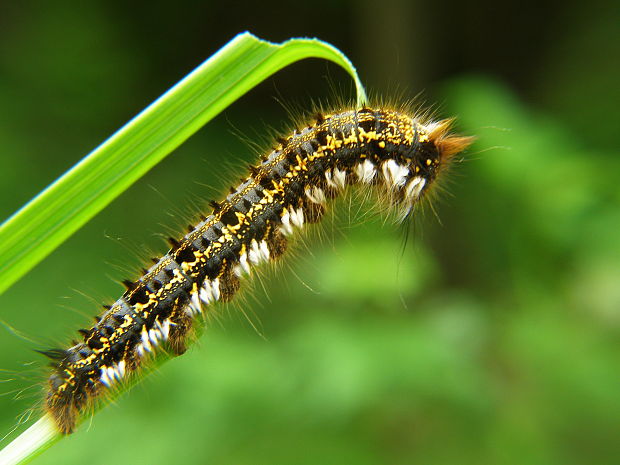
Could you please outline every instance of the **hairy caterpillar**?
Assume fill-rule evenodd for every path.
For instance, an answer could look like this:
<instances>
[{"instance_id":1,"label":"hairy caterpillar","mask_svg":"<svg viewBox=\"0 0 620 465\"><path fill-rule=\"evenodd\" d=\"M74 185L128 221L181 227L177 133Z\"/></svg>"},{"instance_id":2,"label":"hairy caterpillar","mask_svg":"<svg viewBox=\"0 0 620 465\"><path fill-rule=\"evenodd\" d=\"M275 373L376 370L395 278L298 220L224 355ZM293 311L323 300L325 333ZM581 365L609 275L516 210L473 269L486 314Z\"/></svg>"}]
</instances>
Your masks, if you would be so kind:
<instances>
[{"instance_id":1,"label":"hairy caterpillar","mask_svg":"<svg viewBox=\"0 0 620 465\"><path fill-rule=\"evenodd\" d=\"M251 166L247 176L222 202L212 202L213 211L181 239L170 239L171 249L136 281L123 281L128 290L98 318L93 328L80 330L83 340L67 349L56 349L44 352L53 362L54 370L48 381L46 408L61 433L73 432L79 416L98 396L139 367L145 356L163 342L176 355L182 354L186 348L186 339L194 318L215 302L231 300L240 286L240 279L250 274L251 268L265 262L278 259L287 249L287 237L306 224L319 222L327 203L350 185L357 184L376 187L388 194L389 205L397 209L402 220L427 193L438 175L448 164L452 156L468 146L472 138L449 134L451 120L427 121L404 112L367 107L328 115L318 115L313 124L278 141L278 147L262 159L258 166Z\"/></svg>"}]
</instances>

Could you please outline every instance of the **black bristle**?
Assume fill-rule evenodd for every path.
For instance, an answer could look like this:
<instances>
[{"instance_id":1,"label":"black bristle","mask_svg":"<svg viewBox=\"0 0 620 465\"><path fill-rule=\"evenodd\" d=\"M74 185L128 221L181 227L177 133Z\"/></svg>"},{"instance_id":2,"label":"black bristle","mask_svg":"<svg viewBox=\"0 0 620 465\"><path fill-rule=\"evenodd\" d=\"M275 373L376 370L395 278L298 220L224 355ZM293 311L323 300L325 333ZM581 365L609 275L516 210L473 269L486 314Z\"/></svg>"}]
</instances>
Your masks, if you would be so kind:
<instances>
[{"instance_id":1,"label":"black bristle","mask_svg":"<svg viewBox=\"0 0 620 465\"><path fill-rule=\"evenodd\" d=\"M280 143L285 148L288 143L288 139L283 137L277 137L276 139L278 143Z\"/></svg>"},{"instance_id":2,"label":"black bristle","mask_svg":"<svg viewBox=\"0 0 620 465\"><path fill-rule=\"evenodd\" d=\"M194 228L195 229L193 225L189 224L188 223L187 230L189 233L193 232Z\"/></svg>"},{"instance_id":3,"label":"black bristle","mask_svg":"<svg viewBox=\"0 0 620 465\"><path fill-rule=\"evenodd\" d=\"M109 310L113 307L110 305L104 305L106 304L102 305L102 306L105 310Z\"/></svg>"},{"instance_id":4,"label":"black bristle","mask_svg":"<svg viewBox=\"0 0 620 465\"><path fill-rule=\"evenodd\" d=\"M85 336L85 337L90 335L90 331L87 329L79 329L78 332L84 336Z\"/></svg>"},{"instance_id":5,"label":"black bristle","mask_svg":"<svg viewBox=\"0 0 620 465\"><path fill-rule=\"evenodd\" d=\"M130 280L123 280L122 283L127 289L128 291L132 291L136 287L136 283Z\"/></svg>"},{"instance_id":6,"label":"black bristle","mask_svg":"<svg viewBox=\"0 0 620 465\"><path fill-rule=\"evenodd\" d=\"M67 351L60 349L50 349L48 350L35 350L35 352L37 352L52 360L58 361L62 360L66 358L68 354Z\"/></svg>"},{"instance_id":7,"label":"black bristle","mask_svg":"<svg viewBox=\"0 0 620 465\"><path fill-rule=\"evenodd\" d=\"M325 120L325 116L321 113L319 112L315 114L315 118L316 124L322 124Z\"/></svg>"},{"instance_id":8,"label":"black bristle","mask_svg":"<svg viewBox=\"0 0 620 465\"><path fill-rule=\"evenodd\" d=\"M159 262L159 258L155 257L152 257L150 260L154 263L152 264L157 264Z\"/></svg>"},{"instance_id":9,"label":"black bristle","mask_svg":"<svg viewBox=\"0 0 620 465\"><path fill-rule=\"evenodd\" d=\"M173 237L168 237L167 240L169 244L170 244L172 248L178 248L180 245L179 241Z\"/></svg>"},{"instance_id":10,"label":"black bristle","mask_svg":"<svg viewBox=\"0 0 620 465\"><path fill-rule=\"evenodd\" d=\"M220 209L221 211L221 207L220 203L214 200L211 200L209 203L210 205L213 209L215 214L219 213Z\"/></svg>"}]
</instances>

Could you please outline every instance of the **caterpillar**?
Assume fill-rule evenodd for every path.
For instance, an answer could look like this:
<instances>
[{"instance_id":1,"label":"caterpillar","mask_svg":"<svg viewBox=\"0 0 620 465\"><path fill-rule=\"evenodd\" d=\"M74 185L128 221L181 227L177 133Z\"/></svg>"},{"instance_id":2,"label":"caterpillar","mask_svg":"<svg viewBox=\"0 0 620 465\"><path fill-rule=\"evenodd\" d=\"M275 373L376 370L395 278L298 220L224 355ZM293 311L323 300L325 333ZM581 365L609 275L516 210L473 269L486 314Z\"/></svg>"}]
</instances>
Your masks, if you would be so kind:
<instances>
[{"instance_id":1,"label":"caterpillar","mask_svg":"<svg viewBox=\"0 0 620 465\"><path fill-rule=\"evenodd\" d=\"M421 200L427 196L437 177L448 165L453 156L466 148L473 138L450 134L452 120L433 121L401 111L379 108L363 107L331 114L317 114L312 124L277 141L278 146L255 166L250 166L246 178L222 201L211 203L213 211L179 239L169 238L171 248L135 281L123 281L127 291L111 306L107 306L91 328L79 330L83 340L66 349L54 349L42 352L52 360L53 371L48 379L45 408L61 434L72 434L81 415L96 399L140 367L157 348L163 345L176 356L186 351L187 338L195 318L216 302L230 301L253 268L269 261L277 261L286 251L288 238L308 223L318 223L329 202L353 184L376 188L387 195L389 207L397 208L399 219L404 220Z\"/></svg>"}]
</instances>

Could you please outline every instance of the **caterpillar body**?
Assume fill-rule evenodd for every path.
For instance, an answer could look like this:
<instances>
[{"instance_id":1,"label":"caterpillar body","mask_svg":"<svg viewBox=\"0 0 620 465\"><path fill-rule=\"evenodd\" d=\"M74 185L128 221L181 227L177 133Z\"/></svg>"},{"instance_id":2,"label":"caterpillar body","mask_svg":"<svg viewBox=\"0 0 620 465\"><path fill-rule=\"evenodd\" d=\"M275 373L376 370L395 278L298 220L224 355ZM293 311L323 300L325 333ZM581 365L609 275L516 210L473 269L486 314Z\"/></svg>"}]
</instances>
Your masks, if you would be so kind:
<instances>
[{"instance_id":1,"label":"caterpillar body","mask_svg":"<svg viewBox=\"0 0 620 465\"><path fill-rule=\"evenodd\" d=\"M390 205L398 209L400 218L404 219L432 187L437 176L448 164L452 156L468 146L472 138L449 134L451 120L427 121L401 111L365 107L333 114L317 116L313 124L278 141L278 146L256 166L251 166L247 176L222 202L211 202L214 210L181 239L170 239L171 249L136 281L124 281L127 291L99 317L90 329L79 330L84 339L66 350L54 349L44 353L53 360L54 371L49 378L45 406L60 432L73 433L81 413L100 395L140 367L147 355L163 344L176 355L186 351L186 340L194 319L217 301L229 301L240 287L240 280L250 274L252 267L277 259L286 251L288 237L306 224L319 222L328 202L352 184L373 186L386 193Z\"/></svg>"}]
</instances>

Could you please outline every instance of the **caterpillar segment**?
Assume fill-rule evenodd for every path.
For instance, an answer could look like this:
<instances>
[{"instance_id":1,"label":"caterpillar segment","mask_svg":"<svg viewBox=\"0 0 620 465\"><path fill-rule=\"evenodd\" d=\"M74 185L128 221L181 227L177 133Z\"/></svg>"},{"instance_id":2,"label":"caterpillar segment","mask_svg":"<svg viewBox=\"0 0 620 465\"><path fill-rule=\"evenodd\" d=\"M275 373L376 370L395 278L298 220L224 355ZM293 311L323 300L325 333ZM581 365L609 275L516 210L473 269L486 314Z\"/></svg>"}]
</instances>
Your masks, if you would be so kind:
<instances>
[{"instance_id":1,"label":"caterpillar segment","mask_svg":"<svg viewBox=\"0 0 620 465\"><path fill-rule=\"evenodd\" d=\"M100 395L138 369L148 356L164 343L175 355L186 351L186 340L194 320L218 302L231 300L255 267L280 258L285 252L289 238L309 223L318 223L328 203L352 185L366 186L380 190L389 196L391 207L398 209L399 218L404 219L427 193L452 157L470 144L471 138L450 134L451 120L424 122L406 113L378 108L363 108L322 116L312 125L279 140L279 144L259 165L250 167L247 177L222 201L212 203L213 211L182 238L170 240L172 248L136 281L126 282L127 291L100 316L92 327L81 331L82 341L64 350L52 350L45 353L53 360L54 369L49 379L46 407L61 433L73 433L81 413Z\"/></svg>"}]
</instances>

